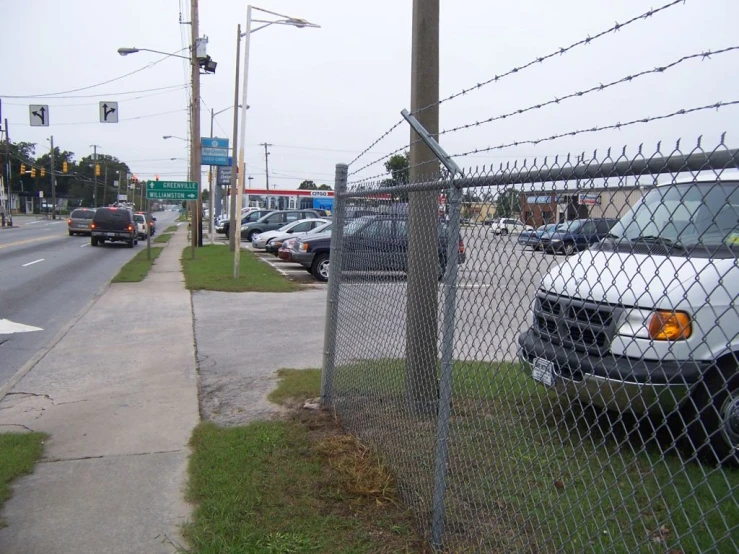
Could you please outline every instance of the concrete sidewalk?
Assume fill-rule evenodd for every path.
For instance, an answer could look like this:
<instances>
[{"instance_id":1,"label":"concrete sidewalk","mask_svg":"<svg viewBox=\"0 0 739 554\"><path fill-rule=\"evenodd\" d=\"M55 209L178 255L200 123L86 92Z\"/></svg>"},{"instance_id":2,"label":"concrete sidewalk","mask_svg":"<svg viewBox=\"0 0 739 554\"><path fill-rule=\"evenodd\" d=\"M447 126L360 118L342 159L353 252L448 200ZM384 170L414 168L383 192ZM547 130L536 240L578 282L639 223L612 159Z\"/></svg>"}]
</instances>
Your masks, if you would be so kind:
<instances>
[{"instance_id":1,"label":"concrete sidewalk","mask_svg":"<svg viewBox=\"0 0 739 554\"><path fill-rule=\"evenodd\" d=\"M50 434L43 458L32 475L20 479L2 514L9 526L0 529L0 554L107 553L169 553L175 550L171 542L180 543L179 526L189 518L190 509L183 500L189 436L199 420L191 298L184 286L180 263L181 250L187 245L187 231L182 227L173 237L142 284L113 284L89 308L53 349L32 369L0 403L0 431L26 428Z\"/></svg>"}]
</instances>

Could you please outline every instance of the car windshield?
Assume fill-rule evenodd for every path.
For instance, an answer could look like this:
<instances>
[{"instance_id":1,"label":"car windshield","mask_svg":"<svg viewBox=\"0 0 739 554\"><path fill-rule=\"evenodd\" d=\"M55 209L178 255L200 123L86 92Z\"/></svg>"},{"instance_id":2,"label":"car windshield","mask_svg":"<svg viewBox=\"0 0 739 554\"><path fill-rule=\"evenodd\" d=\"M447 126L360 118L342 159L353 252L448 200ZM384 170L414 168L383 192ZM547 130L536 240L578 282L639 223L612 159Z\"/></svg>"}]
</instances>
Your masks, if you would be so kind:
<instances>
[{"instance_id":1,"label":"car windshield","mask_svg":"<svg viewBox=\"0 0 739 554\"><path fill-rule=\"evenodd\" d=\"M548 225L543 225L537 228L536 231L539 232L552 232L558 228L559 224L546 224Z\"/></svg>"},{"instance_id":2,"label":"car windshield","mask_svg":"<svg viewBox=\"0 0 739 554\"><path fill-rule=\"evenodd\" d=\"M139 223L144 223L145 221L145 220L144 216L136 214L135 216L134 214L134 220Z\"/></svg>"},{"instance_id":3,"label":"car windshield","mask_svg":"<svg viewBox=\"0 0 739 554\"><path fill-rule=\"evenodd\" d=\"M690 250L704 248L723 250L727 256L734 256L730 249L739 248L739 182L709 182L705 183L689 183L656 187L645 195L610 231L609 238L622 244L626 241L634 245L648 243L659 243L668 247Z\"/></svg>"},{"instance_id":4,"label":"car windshield","mask_svg":"<svg viewBox=\"0 0 739 554\"><path fill-rule=\"evenodd\" d=\"M344 232L345 236L350 236L354 234L364 227L367 223L371 216L364 216L353 220L346 224L344 228Z\"/></svg>"},{"instance_id":5,"label":"car windshield","mask_svg":"<svg viewBox=\"0 0 739 554\"><path fill-rule=\"evenodd\" d=\"M280 227L277 231L278 232L286 233L291 229L296 226L301 222L298 221L294 221Z\"/></svg>"},{"instance_id":6,"label":"car windshield","mask_svg":"<svg viewBox=\"0 0 739 554\"><path fill-rule=\"evenodd\" d=\"M583 222L582 220L571 220L573 221L568 221L560 224L556 226L556 230L560 232L574 232L578 230L582 226Z\"/></svg>"},{"instance_id":7,"label":"car windshield","mask_svg":"<svg viewBox=\"0 0 739 554\"><path fill-rule=\"evenodd\" d=\"M326 232L330 231L332 227L332 222L327 222L329 223L322 224L308 232L307 234L317 234L322 232Z\"/></svg>"}]
</instances>

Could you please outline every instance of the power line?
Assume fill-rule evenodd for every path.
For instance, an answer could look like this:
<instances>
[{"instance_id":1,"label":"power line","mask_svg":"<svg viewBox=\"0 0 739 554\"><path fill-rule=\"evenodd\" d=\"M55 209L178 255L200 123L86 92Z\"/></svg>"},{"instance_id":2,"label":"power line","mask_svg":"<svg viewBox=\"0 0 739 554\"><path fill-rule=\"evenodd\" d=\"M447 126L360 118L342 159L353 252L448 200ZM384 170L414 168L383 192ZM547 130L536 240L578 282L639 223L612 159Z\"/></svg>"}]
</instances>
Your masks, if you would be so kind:
<instances>
[{"instance_id":1,"label":"power line","mask_svg":"<svg viewBox=\"0 0 739 554\"><path fill-rule=\"evenodd\" d=\"M69 90L52 93L21 95L14 95L0 94L0 97L9 98L38 98L53 97L60 95L86 90L114 82L150 68L158 64L167 59L167 57L165 57L160 60L147 64L147 65L133 71L112 79L96 84ZM173 55L182 51L182 49L168 55Z\"/></svg>"},{"instance_id":2,"label":"power line","mask_svg":"<svg viewBox=\"0 0 739 554\"><path fill-rule=\"evenodd\" d=\"M120 118L119 122L138 120L184 112L188 108L183 108L181 109L138 116L127 118ZM99 121L81 121L79 122L68 122L54 123L54 126L83 125L99 124ZM30 123L17 123L14 125L26 126L30 126Z\"/></svg>"},{"instance_id":3,"label":"power line","mask_svg":"<svg viewBox=\"0 0 739 554\"><path fill-rule=\"evenodd\" d=\"M156 88L131 91L117 92L82 95L56 96L53 99L67 99L90 98L109 96L118 96L143 93L171 89L177 89L189 86L186 82L185 84L171 85ZM8 105L25 106L25 104L8 103ZM14 98L34 98L30 97L17 96Z\"/></svg>"},{"instance_id":4,"label":"power line","mask_svg":"<svg viewBox=\"0 0 739 554\"><path fill-rule=\"evenodd\" d=\"M170 89L150 94L145 94L136 97L119 100L118 103L126 103L131 102L145 98L176 92L186 87L188 85L181 85L174 88L170 87L164 87ZM55 109L60 108L98 105L98 102L82 102L84 103L60 104L51 104ZM26 106L29 104L21 103L6 103L6 105L13 106ZM94 95L97 96L113 96L107 94L105 95ZM73 97L64 97L68 99Z\"/></svg>"}]
</instances>

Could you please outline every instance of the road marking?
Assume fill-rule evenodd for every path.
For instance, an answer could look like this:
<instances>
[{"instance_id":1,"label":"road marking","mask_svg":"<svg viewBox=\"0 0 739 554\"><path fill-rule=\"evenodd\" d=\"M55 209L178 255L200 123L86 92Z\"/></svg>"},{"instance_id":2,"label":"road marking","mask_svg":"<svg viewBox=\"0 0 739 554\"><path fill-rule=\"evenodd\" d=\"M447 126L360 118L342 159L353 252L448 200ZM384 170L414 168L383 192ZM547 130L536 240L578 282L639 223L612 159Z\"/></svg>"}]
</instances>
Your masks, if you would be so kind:
<instances>
[{"instance_id":1,"label":"road marking","mask_svg":"<svg viewBox=\"0 0 739 554\"><path fill-rule=\"evenodd\" d=\"M0 335L7 334L21 333L28 332L41 331L44 329L37 327L16 323L6 319L0 319Z\"/></svg>"},{"instance_id":2,"label":"road marking","mask_svg":"<svg viewBox=\"0 0 739 554\"><path fill-rule=\"evenodd\" d=\"M44 259L39 259L22 265L22 267L27 267L44 261Z\"/></svg>"},{"instance_id":3,"label":"road marking","mask_svg":"<svg viewBox=\"0 0 739 554\"><path fill-rule=\"evenodd\" d=\"M0 249L8 248L10 247L37 242L54 239L61 237L63 235L54 235L52 236L44 237L33 239L29 239L12 243L4 244L5 245L0 245Z\"/></svg>"},{"instance_id":4,"label":"road marking","mask_svg":"<svg viewBox=\"0 0 739 554\"><path fill-rule=\"evenodd\" d=\"M83 248L86 247L90 245L90 243L84 243L79 247Z\"/></svg>"}]
</instances>

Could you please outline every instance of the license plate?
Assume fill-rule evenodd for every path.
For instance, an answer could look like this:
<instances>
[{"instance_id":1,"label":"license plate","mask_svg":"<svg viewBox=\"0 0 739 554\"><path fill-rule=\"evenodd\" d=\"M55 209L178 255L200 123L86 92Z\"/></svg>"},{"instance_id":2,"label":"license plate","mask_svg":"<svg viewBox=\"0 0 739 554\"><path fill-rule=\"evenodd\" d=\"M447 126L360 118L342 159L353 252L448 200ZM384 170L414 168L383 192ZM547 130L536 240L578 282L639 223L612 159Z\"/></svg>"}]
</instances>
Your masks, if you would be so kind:
<instances>
[{"instance_id":1,"label":"license plate","mask_svg":"<svg viewBox=\"0 0 739 554\"><path fill-rule=\"evenodd\" d=\"M535 358L533 364L532 375L533 379L547 386L552 387L554 384L554 363L548 360L541 358Z\"/></svg>"},{"instance_id":2,"label":"license plate","mask_svg":"<svg viewBox=\"0 0 739 554\"><path fill-rule=\"evenodd\" d=\"M105 236L110 237L114 237L117 235L114 233L106 233Z\"/></svg>"}]
</instances>

